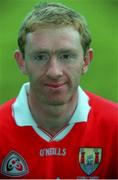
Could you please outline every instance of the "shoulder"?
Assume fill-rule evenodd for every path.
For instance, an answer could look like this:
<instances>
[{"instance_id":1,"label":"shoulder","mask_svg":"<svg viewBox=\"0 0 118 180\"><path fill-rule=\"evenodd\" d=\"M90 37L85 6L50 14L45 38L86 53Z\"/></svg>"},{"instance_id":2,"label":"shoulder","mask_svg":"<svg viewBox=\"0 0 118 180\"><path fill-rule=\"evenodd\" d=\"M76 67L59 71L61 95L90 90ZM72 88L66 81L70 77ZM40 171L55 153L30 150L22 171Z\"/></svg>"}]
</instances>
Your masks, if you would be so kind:
<instances>
[{"instance_id":1,"label":"shoulder","mask_svg":"<svg viewBox=\"0 0 118 180\"><path fill-rule=\"evenodd\" d=\"M97 120L98 118L102 119L103 122L109 122L111 124L113 121L116 124L118 124L118 104L109 100L106 99L100 96L99 96L87 91L85 91L89 98L89 105L91 106L93 114Z\"/></svg>"},{"instance_id":2,"label":"shoulder","mask_svg":"<svg viewBox=\"0 0 118 180\"><path fill-rule=\"evenodd\" d=\"M12 99L8 101L1 105L0 106L0 132L1 134L3 130L4 132L4 129L9 129L11 125L11 120L13 119L12 114L12 105L15 100L16 99Z\"/></svg>"},{"instance_id":3,"label":"shoulder","mask_svg":"<svg viewBox=\"0 0 118 180\"><path fill-rule=\"evenodd\" d=\"M11 110L11 107L15 100L15 99L15 98L8 101L1 105L0 106L0 114L4 113L5 115L7 111Z\"/></svg>"},{"instance_id":4,"label":"shoulder","mask_svg":"<svg viewBox=\"0 0 118 180\"><path fill-rule=\"evenodd\" d=\"M87 91L85 91L86 93L89 97L89 104L96 109L110 111L118 111L118 104L114 102L109 100L97 95Z\"/></svg>"}]
</instances>

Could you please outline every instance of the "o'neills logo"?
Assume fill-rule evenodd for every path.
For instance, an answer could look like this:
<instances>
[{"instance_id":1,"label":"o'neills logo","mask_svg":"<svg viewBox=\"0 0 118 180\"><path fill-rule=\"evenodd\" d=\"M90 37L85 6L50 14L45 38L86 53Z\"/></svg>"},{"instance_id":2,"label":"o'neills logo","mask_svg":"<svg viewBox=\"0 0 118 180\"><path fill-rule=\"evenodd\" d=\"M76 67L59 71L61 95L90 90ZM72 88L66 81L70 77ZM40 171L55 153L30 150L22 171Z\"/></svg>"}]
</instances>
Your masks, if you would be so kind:
<instances>
[{"instance_id":1,"label":"o'neills logo","mask_svg":"<svg viewBox=\"0 0 118 180\"><path fill-rule=\"evenodd\" d=\"M66 148L43 148L41 149L40 150L40 155L41 157L48 156L66 156Z\"/></svg>"}]
</instances>

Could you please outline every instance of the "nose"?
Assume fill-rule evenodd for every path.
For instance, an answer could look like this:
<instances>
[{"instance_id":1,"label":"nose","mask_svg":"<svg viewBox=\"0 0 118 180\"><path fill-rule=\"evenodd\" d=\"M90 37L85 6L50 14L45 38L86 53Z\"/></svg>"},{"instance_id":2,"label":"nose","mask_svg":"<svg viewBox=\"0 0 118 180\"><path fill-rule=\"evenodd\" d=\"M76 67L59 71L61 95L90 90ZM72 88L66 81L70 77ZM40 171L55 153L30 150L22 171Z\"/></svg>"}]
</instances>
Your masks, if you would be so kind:
<instances>
[{"instance_id":1,"label":"nose","mask_svg":"<svg viewBox=\"0 0 118 180\"><path fill-rule=\"evenodd\" d=\"M63 73L61 64L60 64L56 58L51 58L49 63L47 65L47 70L46 74L47 72L47 76L49 79L58 80L61 76L62 78Z\"/></svg>"}]
</instances>

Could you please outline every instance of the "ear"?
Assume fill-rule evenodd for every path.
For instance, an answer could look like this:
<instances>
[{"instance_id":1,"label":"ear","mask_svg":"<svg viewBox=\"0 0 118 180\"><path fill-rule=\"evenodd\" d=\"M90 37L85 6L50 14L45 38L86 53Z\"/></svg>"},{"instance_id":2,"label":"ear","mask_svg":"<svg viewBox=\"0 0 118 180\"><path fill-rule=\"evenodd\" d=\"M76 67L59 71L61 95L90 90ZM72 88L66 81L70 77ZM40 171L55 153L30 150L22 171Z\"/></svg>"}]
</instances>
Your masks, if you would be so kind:
<instances>
[{"instance_id":1,"label":"ear","mask_svg":"<svg viewBox=\"0 0 118 180\"><path fill-rule=\"evenodd\" d=\"M84 63L82 69L82 74L85 74L88 70L89 64L91 63L93 56L93 50L91 48L87 50L85 55L84 58Z\"/></svg>"},{"instance_id":2,"label":"ear","mask_svg":"<svg viewBox=\"0 0 118 180\"><path fill-rule=\"evenodd\" d=\"M26 67L26 63L23 57L23 55L20 50L16 50L14 53L14 56L18 65L19 68L23 74L27 74Z\"/></svg>"}]
</instances>

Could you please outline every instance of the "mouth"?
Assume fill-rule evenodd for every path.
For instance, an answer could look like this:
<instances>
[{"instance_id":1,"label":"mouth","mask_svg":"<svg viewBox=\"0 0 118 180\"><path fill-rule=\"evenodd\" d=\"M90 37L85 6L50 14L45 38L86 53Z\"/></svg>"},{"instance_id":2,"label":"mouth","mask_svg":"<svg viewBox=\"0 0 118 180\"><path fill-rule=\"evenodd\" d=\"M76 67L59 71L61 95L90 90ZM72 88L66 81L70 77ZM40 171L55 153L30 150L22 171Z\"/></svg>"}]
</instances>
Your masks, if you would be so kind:
<instances>
[{"instance_id":1,"label":"mouth","mask_svg":"<svg viewBox=\"0 0 118 180\"><path fill-rule=\"evenodd\" d=\"M66 83L48 83L44 85L47 86L49 88L54 89L58 89L62 88L65 84Z\"/></svg>"}]
</instances>

